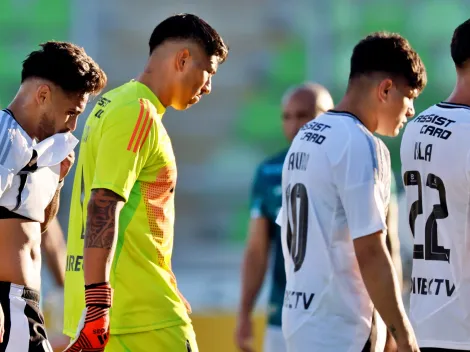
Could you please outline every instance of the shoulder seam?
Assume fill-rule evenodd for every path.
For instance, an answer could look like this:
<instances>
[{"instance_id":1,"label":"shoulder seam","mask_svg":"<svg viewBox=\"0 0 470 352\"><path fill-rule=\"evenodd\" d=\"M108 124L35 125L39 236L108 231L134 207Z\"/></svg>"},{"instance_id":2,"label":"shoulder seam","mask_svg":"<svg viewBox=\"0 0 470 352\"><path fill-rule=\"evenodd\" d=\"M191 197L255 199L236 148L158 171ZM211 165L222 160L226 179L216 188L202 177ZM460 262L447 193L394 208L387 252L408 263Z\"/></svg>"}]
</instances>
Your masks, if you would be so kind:
<instances>
[{"instance_id":1,"label":"shoulder seam","mask_svg":"<svg viewBox=\"0 0 470 352\"><path fill-rule=\"evenodd\" d=\"M128 144L127 150L135 153L141 149L147 138L149 134L151 128L153 124L154 118L150 112L149 101L146 99L139 99L140 109L138 118Z\"/></svg>"}]
</instances>

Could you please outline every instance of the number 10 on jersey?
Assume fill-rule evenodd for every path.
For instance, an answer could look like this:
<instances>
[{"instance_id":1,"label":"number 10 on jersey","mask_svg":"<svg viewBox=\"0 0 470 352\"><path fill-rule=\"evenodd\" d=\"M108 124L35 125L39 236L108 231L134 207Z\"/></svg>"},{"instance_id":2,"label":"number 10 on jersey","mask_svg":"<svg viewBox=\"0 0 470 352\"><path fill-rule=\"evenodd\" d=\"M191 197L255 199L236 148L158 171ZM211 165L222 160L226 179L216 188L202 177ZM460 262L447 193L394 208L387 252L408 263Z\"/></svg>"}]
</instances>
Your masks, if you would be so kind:
<instances>
[{"instance_id":1,"label":"number 10 on jersey","mask_svg":"<svg viewBox=\"0 0 470 352\"><path fill-rule=\"evenodd\" d=\"M425 225L424 238L424 244L417 244L415 239L413 254L413 259L421 259L435 261L450 261L450 250L438 244L438 227L437 220L447 218L448 214L446 198L446 192L443 180L430 172L427 176L425 186L431 189L437 190L439 197L439 204L434 204L432 212L428 217ZM423 214L423 185L421 176L419 171L406 171L404 174L404 183L405 187L409 187L416 186L418 191L418 199L412 203L409 215L409 225L414 238L416 238L415 231L415 222L417 217Z\"/></svg>"},{"instance_id":2,"label":"number 10 on jersey","mask_svg":"<svg viewBox=\"0 0 470 352\"><path fill-rule=\"evenodd\" d=\"M296 183L294 186L288 185L286 193L287 221L287 245L289 252L294 264L294 272L300 270L305 258L307 241L308 225L308 199L306 186L300 183Z\"/></svg>"}]
</instances>

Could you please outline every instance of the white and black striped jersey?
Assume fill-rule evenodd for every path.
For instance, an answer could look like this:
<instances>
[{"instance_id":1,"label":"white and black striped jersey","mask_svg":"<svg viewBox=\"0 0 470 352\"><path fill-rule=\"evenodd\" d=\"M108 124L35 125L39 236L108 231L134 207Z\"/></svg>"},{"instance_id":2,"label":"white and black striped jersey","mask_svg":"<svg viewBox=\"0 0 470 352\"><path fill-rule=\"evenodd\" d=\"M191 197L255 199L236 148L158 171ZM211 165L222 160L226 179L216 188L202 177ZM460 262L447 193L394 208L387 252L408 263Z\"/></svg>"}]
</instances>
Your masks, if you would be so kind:
<instances>
[{"instance_id":1,"label":"white and black striped jersey","mask_svg":"<svg viewBox=\"0 0 470 352\"><path fill-rule=\"evenodd\" d=\"M412 282L410 309L410 316L420 347L429 347L464 350L470 350L470 106L447 103L440 103L427 109L408 124L404 133L401 145L402 174L405 187L410 235L414 236Z\"/></svg>"},{"instance_id":2,"label":"white and black striped jersey","mask_svg":"<svg viewBox=\"0 0 470 352\"><path fill-rule=\"evenodd\" d=\"M352 240L381 231L386 231L386 214L390 197L390 184L391 178L389 153L382 141L372 135L354 115L346 112L329 111L303 126L293 141L284 162L282 180L283 201L278 220L280 226L287 282L283 310L282 328L289 352L312 351L332 352L345 351L383 351L386 334L385 324L374 312L374 307L361 276ZM374 314L377 329L373 345L368 343L372 335Z\"/></svg>"},{"instance_id":3,"label":"white and black striped jersey","mask_svg":"<svg viewBox=\"0 0 470 352\"><path fill-rule=\"evenodd\" d=\"M23 217L40 222L44 221L44 210L53 198L58 186L60 170L60 164L79 142L69 133L57 134L39 143L32 139L28 135L16 121L10 110L6 109L0 112L0 218Z\"/></svg>"}]
</instances>

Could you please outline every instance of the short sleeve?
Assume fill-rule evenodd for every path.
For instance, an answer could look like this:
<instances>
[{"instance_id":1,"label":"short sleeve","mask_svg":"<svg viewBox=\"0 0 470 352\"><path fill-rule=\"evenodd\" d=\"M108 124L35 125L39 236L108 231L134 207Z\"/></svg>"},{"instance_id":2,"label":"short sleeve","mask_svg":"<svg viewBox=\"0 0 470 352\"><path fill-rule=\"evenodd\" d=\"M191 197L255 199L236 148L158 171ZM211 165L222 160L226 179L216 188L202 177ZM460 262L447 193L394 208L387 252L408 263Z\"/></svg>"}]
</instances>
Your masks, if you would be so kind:
<instances>
[{"instance_id":1,"label":"short sleeve","mask_svg":"<svg viewBox=\"0 0 470 352\"><path fill-rule=\"evenodd\" d=\"M155 151L157 144L156 120L158 116L154 107L146 100L141 100L110 110L103 123L101 136L97 150L95 173L92 188L106 188L121 196L127 201L132 189L147 161Z\"/></svg>"},{"instance_id":2,"label":"short sleeve","mask_svg":"<svg viewBox=\"0 0 470 352\"><path fill-rule=\"evenodd\" d=\"M263 175L263 169L262 165L257 168L254 180L252 185L250 199L250 218L254 219L262 217L268 217L266 203L264 188L265 186L265 181Z\"/></svg>"},{"instance_id":3,"label":"short sleeve","mask_svg":"<svg viewBox=\"0 0 470 352\"><path fill-rule=\"evenodd\" d=\"M386 230L386 219L385 214L386 210L385 197L385 192L390 189L382 182L382 177L379 176L385 169L379 170L379 168L390 168L390 163L377 160L377 148L378 142L376 142L373 136L365 135L356 135L357 138L352 138L344 150L343 154L338 163L334 168L334 174L341 202L344 208L351 237L355 239L381 231Z\"/></svg>"},{"instance_id":4,"label":"short sleeve","mask_svg":"<svg viewBox=\"0 0 470 352\"><path fill-rule=\"evenodd\" d=\"M275 222L278 226L282 227L283 212L283 208L282 206L279 210L277 216L276 214L276 218Z\"/></svg>"}]
</instances>

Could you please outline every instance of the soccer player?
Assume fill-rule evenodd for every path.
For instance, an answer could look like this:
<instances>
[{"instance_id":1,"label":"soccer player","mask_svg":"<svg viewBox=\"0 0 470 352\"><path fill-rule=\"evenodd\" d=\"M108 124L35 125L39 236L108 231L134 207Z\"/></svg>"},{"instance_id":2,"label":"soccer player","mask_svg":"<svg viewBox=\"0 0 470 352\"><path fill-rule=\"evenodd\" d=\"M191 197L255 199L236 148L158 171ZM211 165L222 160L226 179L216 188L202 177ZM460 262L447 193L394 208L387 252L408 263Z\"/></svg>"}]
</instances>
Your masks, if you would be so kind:
<instances>
[{"instance_id":1,"label":"soccer player","mask_svg":"<svg viewBox=\"0 0 470 352\"><path fill-rule=\"evenodd\" d=\"M82 48L63 42L48 42L41 45L41 49L31 53L23 63L20 89L8 108L0 111L0 306L0 351L51 351L44 326L44 319L39 308L41 259L41 235L55 216L59 206L58 200L63 181L73 163L73 149L78 141L69 132L75 130L78 117L85 107L90 94L96 94L106 85L106 75Z\"/></svg>"},{"instance_id":2,"label":"soccer player","mask_svg":"<svg viewBox=\"0 0 470 352\"><path fill-rule=\"evenodd\" d=\"M410 320L414 329L421 351L431 352L442 351L470 351L470 250L469 241L470 217L469 213L470 169L470 19L456 28L451 43L451 55L456 67L457 81L454 90L445 101L430 107L409 123L404 133L401 148L402 171L405 188L410 230L414 237L412 281L410 304Z\"/></svg>"},{"instance_id":3,"label":"soccer player","mask_svg":"<svg viewBox=\"0 0 470 352\"><path fill-rule=\"evenodd\" d=\"M228 49L218 32L202 19L192 14L180 14L168 18L155 27L149 41L150 56L143 73L137 78L103 95L88 118L84 131L73 191L68 235L68 260L65 289L64 333L73 337L78 326L77 336L69 346L68 351L95 350L106 347L106 351L198 351L197 344L189 315L190 307L179 291L171 268L174 216L174 198L176 182L176 164L170 139L162 122L163 113L170 106L177 110L186 110L212 91L211 80L220 65L227 57Z\"/></svg>"},{"instance_id":4,"label":"soccer player","mask_svg":"<svg viewBox=\"0 0 470 352\"><path fill-rule=\"evenodd\" d=\"M374 131L389 136L396 136L406 120L414 114L413 101L424 87L427 79L423 63L406 39L397 34L381 32L369 35L358 43L353 50L348 86L344 97L335 108L303 126L293 141L284 162L282 180L282 207L276 221L282 226L281 235L286 273L286 289L283 308L282 327L288 351L383 351L386 338L386 324L393 334L400 351L418 351L416 340L403 306L399 284L386 244L386 216L390 195L391 169L389 153L383 142L373 135Z\"/></svg>"},{"instance_id":5,"label":"soccer player","mask_svg":"<svg viewBox=\"0 0 470 352\"><path fill-rule=\"evenodd\" d=\"M257 170L251 194L251 219L249 225L248 241L244 257L242 272L242 288L236 335L237 346L243 351L248 352L254 351L252 344L253 333L251 315L266 273L271 246L273 246L274 261L272 265L272 284L269 302L268 323L265 337L264 350L268 352L286 351L284 340L281 328L281 316L285 285L285 274L279 226L275 223L276 217L282 201L281 192L281 185L282 167L287 151L287 149L269 158L260 164ZM290 143L298 131L304 124L333 107L333 101L327 89L317 84L309 83L291 89L286 92L282 100L282 125L284 134Z\"/></svg>"}]
</instances>

